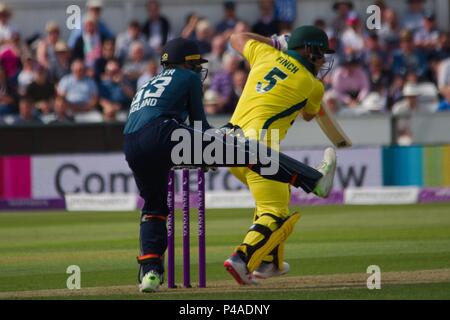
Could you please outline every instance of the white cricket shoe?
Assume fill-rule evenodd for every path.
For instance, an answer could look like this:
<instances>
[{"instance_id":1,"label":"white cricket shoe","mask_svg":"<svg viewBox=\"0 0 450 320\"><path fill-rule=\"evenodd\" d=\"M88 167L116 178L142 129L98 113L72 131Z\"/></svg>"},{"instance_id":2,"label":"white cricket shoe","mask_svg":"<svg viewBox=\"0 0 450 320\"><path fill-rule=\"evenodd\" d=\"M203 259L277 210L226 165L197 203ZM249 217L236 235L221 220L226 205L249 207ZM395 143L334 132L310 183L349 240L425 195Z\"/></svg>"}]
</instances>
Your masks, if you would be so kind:
<instances>
[{"instance_id":1,"label":"white cricket shoe","mask_svg":"<svg viewBox=\"0 0 450 320\"><path fill-rule=\"evenodd\" d=\"M330 147L324 150L324 156L323 160L320 165L316 168L323 176L318 182L313 192L313 193L322 198L327 198L333 186L334 179L336 168L336 164L337 160L336 156L336 152L334 148Z\"/></svg>"},{"instance_id":2,"label":"white cricket shoe","mask_svg":"<svg viewBox=\"0 0 450 320\"><path fill-rule=\"evenodd\" d=\"M268 279L266 278L281 276L288 273L290 269L290 265L286 262L283 262L283 266L282 270L278 269L274 263L263 263L253 272L253 276L256 278L261 279Z\"/></svg>"},{"instance_id":3,"label":"white cricket shoe","mask_svg":"<svg viewBox=\"0 0 450 320\"><path fill-rule=\"evenodd\" d=\"M155 271L149 271L149 272L145 274L139 286L139 290L146 293L150 292L154 292L158 290L162 282L162 275L158 273Z\"/></svg>"},{"instance_id":4,"label":"white cricket shoe","mask_svg":"<svg viewBox=\"0 0 450 320\"><path fill-rule=\"evenodd\" d=\"M224 262L224 266L226 269L240 285L250 285L257 284L253 277L253 274L248 271L246 263L241 259L239 255L235 253L229 258Z\"/></svg>"}]
</instances>

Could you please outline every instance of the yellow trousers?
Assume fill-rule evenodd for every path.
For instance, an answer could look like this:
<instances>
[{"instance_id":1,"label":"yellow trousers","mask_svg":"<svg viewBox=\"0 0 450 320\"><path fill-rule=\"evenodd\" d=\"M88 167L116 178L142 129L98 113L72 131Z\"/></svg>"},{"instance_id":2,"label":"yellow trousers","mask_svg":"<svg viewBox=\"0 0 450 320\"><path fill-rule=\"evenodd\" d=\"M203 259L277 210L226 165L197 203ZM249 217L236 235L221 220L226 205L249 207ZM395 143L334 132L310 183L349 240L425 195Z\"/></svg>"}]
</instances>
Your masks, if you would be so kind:
<instances>
[{"instance_id":1,"label":"yellow trousers","mask_svg":"<svg viewBox=\"0 0 450 320\"><path fill-rule=\"evenodd\" d=\"M231 173L237 177L241 182L248 186L252 195L255 200L256 206L255 212L253 218L253 223L268 227L272 232L279 228L279 224L270 215L286 220L290 215L289 209L290 197L290 186L288 184L266 179L256 173L245 167L230 168ZM241 251L248 255L247 249L249 246L253 247L257 247L260 242L264 239L264 235L255 231L249 231L246 235L241 245L236 248L237 251ZM269 262L273 262L273 256L271 255L263 260Z\"/></svg>"}]
</instances>

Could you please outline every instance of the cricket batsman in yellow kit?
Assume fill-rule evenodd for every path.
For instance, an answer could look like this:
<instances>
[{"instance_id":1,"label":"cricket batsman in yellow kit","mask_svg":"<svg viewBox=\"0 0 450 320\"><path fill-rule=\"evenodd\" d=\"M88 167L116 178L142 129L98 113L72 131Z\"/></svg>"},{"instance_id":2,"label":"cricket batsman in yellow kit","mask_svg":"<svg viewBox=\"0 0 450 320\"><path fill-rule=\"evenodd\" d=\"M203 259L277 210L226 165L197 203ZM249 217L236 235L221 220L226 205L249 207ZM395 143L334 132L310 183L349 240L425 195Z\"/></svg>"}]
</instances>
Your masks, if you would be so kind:
<instances>
[{"instance_id":1,"label":"cricket batsman in yellow kit","mask_svg":"<svg viewBox=\"0 0 450 320\"><path fill-rule=\"evenodd\" d=\"M233 48L244 56L251 66L250 74L241 97L228 125L229 128L240 128L246 137L263 141L274 149L279 150L279 145L299 114L307 121L312 120L319 111L324 89L322 82L317 78L319 71L324 69L325 55L335 53L328 47L328 38L325 32L313 26L303 26L294 30L289 39L285 36L267 38L251 33L232 34L230 41ZM287 273L290 265L284 261L284 243L300 217L299 213L289 213L290 193L289 184L267 179L262 177L247 167L237 167L229 169L235 176L248 186L256 202L253 223L242 242L235 250L231 257L224 262L225 267L238 283L243 285L256 283L256 278L267 278ZM336 165L336 156L334 148L326 148L324 155L324 160L316 169L323 176L316 185L311 188L315 194L321 197L327 197L332 187ZM270 137L272 130L278 130L279 141L274 140Z\"/></svg>"}]
</instances>

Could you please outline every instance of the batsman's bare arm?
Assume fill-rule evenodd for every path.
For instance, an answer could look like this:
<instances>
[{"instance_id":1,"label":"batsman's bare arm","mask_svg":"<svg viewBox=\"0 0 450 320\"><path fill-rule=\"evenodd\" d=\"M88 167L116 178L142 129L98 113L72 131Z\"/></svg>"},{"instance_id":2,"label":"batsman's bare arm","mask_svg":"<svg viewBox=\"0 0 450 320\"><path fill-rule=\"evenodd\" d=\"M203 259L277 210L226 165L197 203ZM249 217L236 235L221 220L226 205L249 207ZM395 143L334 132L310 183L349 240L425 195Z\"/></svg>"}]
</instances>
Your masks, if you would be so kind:
<instances>
[{"instance_id":1,"label":"batsman's bare arm","mask_svg":"<svg viewBox=\"0 0 450 320\"><path fill-rule=\"evenodd\" d=\"M262 36L254 33L245 32L243 33L235 33L231 35L230 40L231 46L242 55L246 43L250 40L254 40L273 46L273 44L272 39L265 37Z\"/></svg>"}]
</instances>

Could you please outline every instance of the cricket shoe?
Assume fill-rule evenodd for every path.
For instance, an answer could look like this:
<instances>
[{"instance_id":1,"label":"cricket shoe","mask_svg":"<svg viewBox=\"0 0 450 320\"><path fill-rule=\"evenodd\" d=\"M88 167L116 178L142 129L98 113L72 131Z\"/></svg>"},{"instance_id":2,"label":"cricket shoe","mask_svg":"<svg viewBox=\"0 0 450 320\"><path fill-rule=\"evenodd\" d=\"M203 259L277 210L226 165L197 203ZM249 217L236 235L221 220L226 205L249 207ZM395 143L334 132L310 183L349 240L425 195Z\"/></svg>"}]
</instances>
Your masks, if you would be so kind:
<instances>
[{"instance_id":1,"label":"cricket shoe","mask_svg":"<svg viewBox=\"0 0 450 320\"><path fill-rule=\"evenodd\" d=\"M143 276L142 280L139 286L139 290L146 293L158 291L159 288L162 283L162 279L163 275L158 273L157 272L152 270L147 273Z\"/></svg>"},{"instance_id":2,"label":"cricket shoe","mask_svg":"<svg viewBox=\"0 0 450 320\"><path fill-rule=\"evenodd\" d=\"M324 152L324 156L323 160L320 165L316 168L323 176L318 182L316 186L313 191L314 194L322 198L327 198L333 186L334 179L336 168L336 152L334 148L328 147Z\"/></svg>"},{"instance_id":3,"label":"cricket shoe","mask_svg":"<svg viewBox=\"0 0 450 320\"><path fill-rule=\"evenodd\" d=\"M257 284L253 277L253 274L248 271L246 264L237 253L235 253L223 263L226 269L240 285L250 285Z\"/></svg>"},{"instance_id":4,"label":"cricket shoe","mask_svg":"<svg viewBox=\"0 0 450 320\"><path fill-rule=\"evenodd\" d=\"M273 277L281 276L288 273L290 269L290 265L286 262L283 262L283 267L281 271L274 263L264 263L264 262L253 272L253 276L258 279L265 279Z\"/></svg>"}]
</instances>

